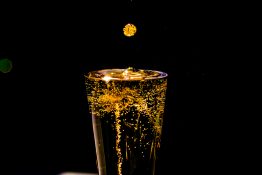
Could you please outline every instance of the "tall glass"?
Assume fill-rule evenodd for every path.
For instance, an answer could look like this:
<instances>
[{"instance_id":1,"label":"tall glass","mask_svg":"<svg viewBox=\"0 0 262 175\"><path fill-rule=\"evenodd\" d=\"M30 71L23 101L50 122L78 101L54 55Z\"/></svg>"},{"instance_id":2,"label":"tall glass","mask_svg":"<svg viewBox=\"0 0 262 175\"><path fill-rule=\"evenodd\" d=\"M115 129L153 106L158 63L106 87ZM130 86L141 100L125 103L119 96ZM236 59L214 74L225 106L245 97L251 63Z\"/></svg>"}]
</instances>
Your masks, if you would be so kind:
<instances>
[{"instance_id":1,"label":"tall glass","mask_svg":"<svg viewBox=\"0 0 262 175\"><path fill-rule=\"evenodd\" d=\"M92 117L92 121L96 152L98 169L99 175L154 175L158 151L160 147L166 92L167 86L167 74L161 71L149 70L134 70L132 67L127 69L107 69L89 72L85 77L85 81L87 96L89 107Z\"/></svg>"}]
</instances>

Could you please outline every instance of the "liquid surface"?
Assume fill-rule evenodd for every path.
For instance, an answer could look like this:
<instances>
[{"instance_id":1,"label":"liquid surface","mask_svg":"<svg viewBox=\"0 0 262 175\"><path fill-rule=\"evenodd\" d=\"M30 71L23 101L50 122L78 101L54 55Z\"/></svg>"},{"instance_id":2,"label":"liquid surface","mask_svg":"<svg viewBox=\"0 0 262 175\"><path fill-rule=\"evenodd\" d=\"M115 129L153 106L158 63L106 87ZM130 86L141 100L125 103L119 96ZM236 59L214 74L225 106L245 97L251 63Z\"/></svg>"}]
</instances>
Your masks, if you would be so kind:
<instances>
[{"instance_id":1,"label":"liquid surface","mask_svg":"<svg viewBox=\"0 0 262 175\"><path fill-rule=\"evenodd\" d=\"M126 80L130 81L131 80L142 80L157 79L166 77L167 75L166 73L159 71L151 70L147 70L139 69L137 70L133 68L130 67L126 69L107 69L90 72L88 75L88 78L98 80L103 80L107 81L112 80L122 80L122 81Z\"/></svg>"}]
</instances>

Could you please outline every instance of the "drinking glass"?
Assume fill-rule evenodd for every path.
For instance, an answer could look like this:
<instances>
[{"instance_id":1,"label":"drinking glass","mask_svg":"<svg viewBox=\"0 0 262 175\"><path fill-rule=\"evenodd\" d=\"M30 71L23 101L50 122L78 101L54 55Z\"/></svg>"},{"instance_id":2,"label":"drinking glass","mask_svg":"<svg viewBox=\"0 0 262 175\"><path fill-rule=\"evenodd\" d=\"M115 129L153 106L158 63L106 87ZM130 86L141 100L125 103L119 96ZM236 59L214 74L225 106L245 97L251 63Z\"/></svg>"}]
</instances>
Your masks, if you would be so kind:
<instances>
[{"instance_id":1,"label":"drinking glass","mask_svg":"<svg viewBox=\"0 0 262 175\"><path fill-rule=\"evenodd\" d=\"M167 84L167 73L155 70L151 70L127 68L128 69L105 69L88 72L85 76L85 84L90 113L91 113L94 138L97 162L97 166L99 175L154 175L158 153L160 147L164 113Z\"/></svg>"}]
</instances>

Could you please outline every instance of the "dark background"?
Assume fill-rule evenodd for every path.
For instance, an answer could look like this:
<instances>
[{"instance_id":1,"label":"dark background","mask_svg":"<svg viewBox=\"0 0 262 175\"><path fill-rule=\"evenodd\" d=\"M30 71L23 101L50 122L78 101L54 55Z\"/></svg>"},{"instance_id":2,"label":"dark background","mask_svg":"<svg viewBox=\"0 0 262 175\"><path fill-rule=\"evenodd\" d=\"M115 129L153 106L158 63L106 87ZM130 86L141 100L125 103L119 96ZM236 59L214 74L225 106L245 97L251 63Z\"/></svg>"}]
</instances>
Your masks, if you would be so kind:
<instances>
[{"instance_id":1,"label":"dark background","mask_svg":"<svg viewBox=\"0 0 262 175\"><path fill-rule=\"evenodd\" d=\"M86 100L83 74L89 71L106 68L126 68L130 66L137 68L153 69L167 72L169 76L165 116L164 121L162 147L159 159L159 172L174 172L171 174L185 174L192 173L211 174L224 171L229 168L233 169L232 161L236 158L234 149L231 145L233 132L230 132L230 103L232 99L230 85L233 79L228 78L232 54L233 35L232 22L228 7L223 4L191 2L173 2L165 0L154 1L134 0L130 6L130 1L103 1L80 3L15 3L1 3L0 53L1 58L9 58L13 63L13 70L6 74L0 73L1 103L0 109L1 127L1 167L0 172L7 174L55 174L66 171L96 172L96 159L91 122ZM123 25L130 22L137 26L137 34L131 38L125 37L122 32Z\"/></svg>"}]
</instances>

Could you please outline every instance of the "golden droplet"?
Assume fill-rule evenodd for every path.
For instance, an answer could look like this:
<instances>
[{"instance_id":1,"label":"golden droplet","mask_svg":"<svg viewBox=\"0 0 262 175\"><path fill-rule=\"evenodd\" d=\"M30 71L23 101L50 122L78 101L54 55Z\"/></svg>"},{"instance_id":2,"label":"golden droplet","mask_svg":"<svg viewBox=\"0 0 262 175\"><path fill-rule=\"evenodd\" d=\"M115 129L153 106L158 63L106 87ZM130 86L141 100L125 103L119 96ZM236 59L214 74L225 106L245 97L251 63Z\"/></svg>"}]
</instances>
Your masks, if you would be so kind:
<instances>
[{"instance_id":1,"label":"golden droplet","mask_svg":"<svg viewBox=\"0 0 262 175\"><path fill-rule=\"evenodd\" d=\"M123 29L124 35L128 37L134 36L134 34L135 34L137 30L136 26L130 23L128 23L128 25L127 23Z\"/></svg>"}]
</instances>

